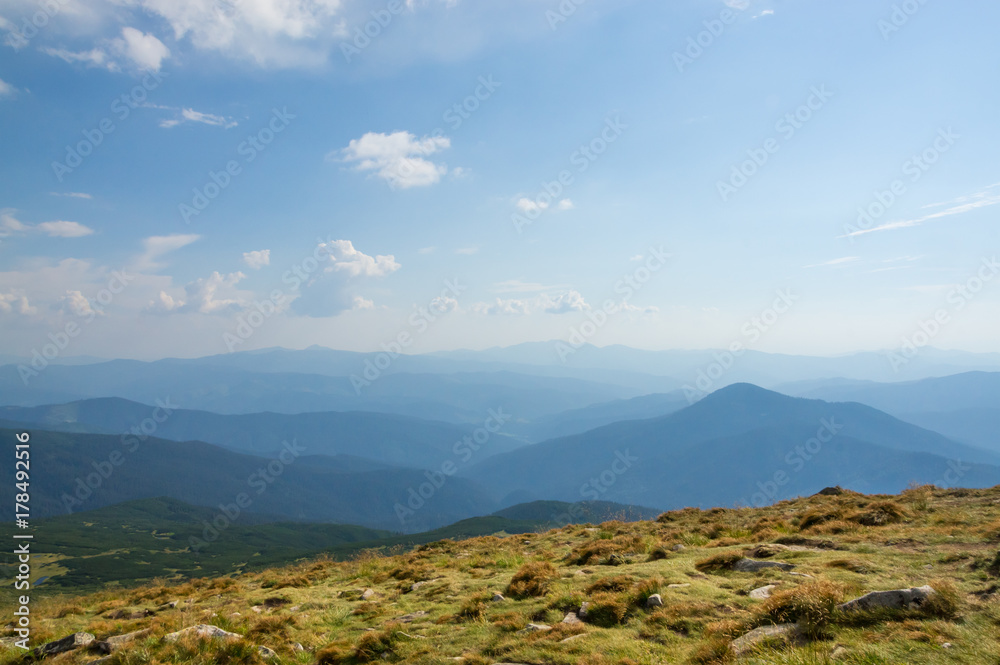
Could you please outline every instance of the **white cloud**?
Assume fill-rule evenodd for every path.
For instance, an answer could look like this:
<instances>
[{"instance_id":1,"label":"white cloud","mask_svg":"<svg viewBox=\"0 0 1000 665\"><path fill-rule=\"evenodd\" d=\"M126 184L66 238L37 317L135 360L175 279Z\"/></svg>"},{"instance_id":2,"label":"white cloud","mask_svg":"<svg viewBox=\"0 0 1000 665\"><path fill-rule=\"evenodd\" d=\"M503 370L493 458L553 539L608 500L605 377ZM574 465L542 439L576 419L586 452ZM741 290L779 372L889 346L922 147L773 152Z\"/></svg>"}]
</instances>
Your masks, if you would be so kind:
<instances>
[{"instance_id":1,"label":"white cloud","mask_svg":"<svg viewBox=\"0 0 1000 665\"><path fill-rule=\"evenodd\" d=\"M496 298L494 302L490 303L476 303L472 305L471 309L474 313L486 315L526 315L530 313L528 301L516 299L504 299Z\"/></svg>"},{"instance_id":2,"label":"white cloud","mask_svg":"<svg viewBox=\"0 0 1000 665\"><path fill-rule=\"evenodd\" d=\"M893 230L918 226L926 222L950 216L961 214L985 207L1000 204L1000 194L997 190L1000 186L1000 182L987 187L983 190L967 196L959 197L950 202L936 203L926 207L951 206L944 210L913 219L890 222L873 228L857 230L838 237L849 238L875 232Z\"/></svg>"},{"instance_id":3,"label":"white cloud","mask_svg":"<svg viewBox=\"0 0 1000 665\"><path fill-rule=\"evenodd\" d=\"M540 212L548 208L549 204L545 201L537 202L529 198L522 197L515 203L515 207L523 213Z\"/></svg>"},{"instance_id":4,"label":"white cloud","mask_svg":"<svg viewBox=\"0 0 1000 665\"><path fill-rule=\"evenodd\" d=\"M13 86L6 82L0 79L0 98L8 96L13 96L17 90Z\"/></svg>"},{"instance_id":5,"label":"white cloud","mask_svg":"<svg viewBox=\"0 0 1000 665\"><path fill-rule=\"evenodd\" d=\"M436 249L436 247L432 246L428 247L421 248L417 250L419 254L429 254L433 253Z\"/></svg>"},{"instance_id":6,"label":"white cloud","mask_svg":"<svg viewBox=\"0 0 1000 665\"><path fill-rule=\"evenodd\" d=\"M94 198L91 194L78 192L67 192L63 193L55 192L50 192L50 196L76 198L85 199L89 200Z\"/></svg>"},{"instance_id":7,"label":"white cloud","mask_svg":"<svg viewBox=\"0 0 1000 665\"><path fill-rule=\"evenodd\" d=\"M750 0L724 0L724 4L731 8L735 9L744 10L750 7Z\"/></svg>"},{"instance_id":8,"label":"white cloud","mask_svg":"<svg viewBox=\"0 0 1000 665\"><path fill-rule=\"evenodd\" d=\"M352 309L357 311L358 310L370 310L375 309L374 302L361 296L355 296L352 301Z\"/></svg>"},{"instance_id":9,"label":"white cloud","mask_svg":"<svg viewBox=\"0 0 1000 665\"><path fill-rule=\"evenodd\" d=\"M144 252L134 260L132 269L138 271L155 271L166 265L159 260L166 254L172 252L198 240L201 236L194 234L176 234L167 236L154 236L143 239Z\"/></svg>"},{"instance_id":10,"label":"white cloud","mask_svg":"<svg viewBox=\"0 0 1000 665\"><path fill-rule=\"evenodd\" d=\"M633 262L637 262L641 261L645 259L645 256L641 254L631 256L629 260Z\"/></svg>"},{"instance_id":11,"label":"white cloud","mask_svg":"<svg viewBox=\"0 0 1000 665\"><path fill-rule=\"evenodd\" d=\"M544 293L534 297L525 299L512 298L508 299L497 298L491 302L482 302L473 304L469 309L475 313L489 315L527 315L537 312L553 314L563 314L573 312L581 312L591 309L579 292L571 290L554 296ZM535 285L523 284L521 290L528 292L536 290L528 287Z\"/></svg>"},{"instance_id":12,"label":"white cloud","mask_svg":"<svg viewBox=\"0 0 1000 665\"><path fill-rule=\"evenodd\" d=\"M231 118L213 114L200 112L190 108L182 108L180 111L180 118L163 119L158 125L162 128L171 128L180 124L186 121L200 123L212 126L218 126L227 129L238 126L238 122ZM168 107L158 107L161 108L170 108Z\"/></svg>"},{"instance_id":13,"label":"white cloud","mask_svg":"<svg viewBox=\"0 0 1000 665\"><path fill-rule=\"evenodd\" d=\"M473 255L479 252L479 246L472 246L470 247L459 248L455 250L455 253L459 255Z\"/></svg>"},{"instance_id":14,"label":"white cloud","mask_svg":"<svg viewBox=\"0 0 1000 665\"><path fill-rule=\"evenodd\" d=\"M56 237L73 238L86 236L94 233L93 229L73 221L53 221L38 224L37 228L51 237Z\"/></svg>"},{"instance_id":15,"label":"white cloud","mask_svg":"<svg viewBox=\"0 0 1000 665\"><path fill-rule=\"evenodd\" d=\"M68 312L76 316L85 317L93 316L104 312L98 312L93 309L89 300L78 290L69 290L60 300L61 305L60 309Z\"/></svg>"},{"instance_id":16,"label":"white cloud","mask_svg":"<svg viewBox=\"0 0 1000 665\"><path fill-rule=\"evenodd\" d=\"M401 266L395 259L393 255L378 255L374 257L365 254L354 247L352 242L348 240L335 240L319 244L330 254L330 259L334 262L332 266L326 268L325 272L344 272L352 277L365 276L382 277L398 270Z\"/></svg>"},{"instance_id":17,"label":"white cloud","mask_svg":"<svg viewBox=\"0 0 1000 665\"><path fill-rule=\"evenodd\" d=\"M809 268L830 266L841 265L858 261L861 258L857 256L846 256L824 262L802 266L804 268Z\"/></svg>"},{"instance_id":18,"label":"white cloud","mask_svg":"<svg viewBox=\"0 0 1000 665\"><path fill-rule=\"evenodd\" d=\"M436 163L424 158L450 147L450 140L446 137L425 137L418 139L408 132L400 131L390 134L369 132L358 139L351 140L347 147L328 155L327 160L341 159L346 162L354 162L358 171L373 171L376 175L389 183L391 187L403 189L437 184L448 171L445 165Z\"/></svg>"},{"instance_id":19,"label":"white cloud","mask_svg":"<svg viewBox=\"0 0 1000 665\"><path fill-rule=\"evenodd\" d=\"M7 293L0 293L0 313L5 314L10 314L16 309L17 313L23 315L29 315L37 313L37 308L31 306L27 297L22 293L13 290Z\"/></svg>"},{"instance_id":20,"label":"white cloud","mask_svg":"<svg viewBox=\"0 0 1000 665\"><path fill-rule=\"evenodd\" d=\"M251 268L257 270L261 269L262 267L270 265L270 252L269 248L264 250L254 251L243 253L243 260L246 265Z\"/></svg>"},{"instance_id":21,"label":"white cloud","mask_svg":"<svg viewBox=\"0 0 1000 665\"><path fill-rule=\"evenodd\" d=\"M582 295L576 291L569 291L551 299L544 307L544 311L548 313L559 314L574 312L582 312L590 309L590 305L588 305Z\"/></svg>"},{"instance_id":22,"label":"white cloud","mask_svg":"<svg viewBox=\"0 0 1000 665\"><path fill-rule=\"evenodd\" d=\"M570 210L575 208L575 206L571 199L563 199L559 201L557 208L564 211L566 210Z\"/></svg>"},{"instance_id":23,"label":"white cloud","mask_svg":"<svg viewBox=\"0 0 1000 665\"><path fill-rule=\"evenodd\" d=\"M170 56L170 50L155 36L141 31L132 27L123 27L122 32L122 38L111 41L115 51L121 54L133 63L138 69L159 71L163 60Z\"/></svg>"},{"instance_id":24,"label":"white cloud","mask_svg":"<svg viewBox=\"0 0 1000 665\"><path fill-rule=\"evenodd\" d=\"M241 309L246 301L235 291L235 286L246 277L244 273L238 272L224 275L216 271L207 278L202 278L188 284L185 288L187 297L180 310L185 311L195 311L205 314L214 314Z\"/></svg>"},{"instance_id":25,"label":"white cloud","mask_svg":"<svg viewBox=\"0 0 1000 665\"><path fill-rule=\"evenodd\" d=\"M14 234L21 234L33 232L42 232L52 237L59 237L72 238L85 236L94 233L92 229L76 222L68 221L57 221L45 222L35 225L27 224L22 222L14 216L16 211L10 208L0 210L0 239Z\"/></svg>"},{"instance_id":26,"label":"white cloud","mask_svg":"<svg viewBox=\"0 0 1000 665\"><path fill-rule=\"evenodd\" d=\"M120 67L108 55L102 48L94 48L88 51L84 51L74 52L69 50L48 47L40 49L43 53L61 59L69 64L82 63L90 67L99 67L106 68L111 71L119 71Z\"/></svg>"}]
</instances>

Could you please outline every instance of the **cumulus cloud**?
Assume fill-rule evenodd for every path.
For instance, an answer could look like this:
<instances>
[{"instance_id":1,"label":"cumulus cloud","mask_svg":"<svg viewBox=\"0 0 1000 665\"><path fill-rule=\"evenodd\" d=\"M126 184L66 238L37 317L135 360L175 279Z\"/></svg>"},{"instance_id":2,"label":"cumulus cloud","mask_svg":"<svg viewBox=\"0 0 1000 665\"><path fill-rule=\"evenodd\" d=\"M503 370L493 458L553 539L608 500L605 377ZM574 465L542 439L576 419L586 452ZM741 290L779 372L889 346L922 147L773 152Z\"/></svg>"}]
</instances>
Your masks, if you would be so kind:
<instances>
[{"instance_id":1,"label":"cumulus cloud","mask_svg":"<svg viewBox=\"0 0 1000 665\"><path fill-rule=\"evenodd\" d=\"M159 71L163 60L170 56L170 50L155 36L141 31L132 27L123 27L121 37L112 41L113 49L126 58L139 69Z\"/></svg>"},{"instance_id":2,"label":"cumulus cloud","mask_svg":"<svg viewBox=\"0 0 1000 665\"><path fill-rule=\"evenodd\" d=\"M0 293L0 314L10 314L15 312L22 315L29 315L37 313L37 308L31 306L27 298L23 292L17 292L12 290L6 293Z\"/></svg>"},{"instance_id":3,"label":"cumulus cloud","mask_svg":"<svg viewBox=\"0 0 1000 665\"><path fill-rule=\"evenodd\" d=\"M537 202L527 197L522 197L516 202L515 207L523 213L540 212L548 208L549 204L544 201Z\"/></svg>"},{"instance_id":4,"label":"cumulus cloud","mask_svg":"<svg viewBox=\"0 0 1000 665\"><path fill-rule=\"evenodd\" d=\"M571 199L567 199L560 200L557 206L559 210L570 210L575 208L575 206Z\"/></svg>"},{"instance_id":5,"label":"cumulus cloud","mask_svg":"<svg viewBox=\"0 0 1000 665\"><path fill-rule=\"evenodd\" d=\"M554 295L543 293L531 298L497 298L491 302L474 303L469 309L475 313L489 315L527 315L537 312L553 314L564 314L574 312L581 312L591 309L579 292L572 290ZM534 290L525 288L511 290Z\"/></svg>"},{"instance_id":6,"label":"cumulus cloud","mask_svg":"<svg viewBox=\"0 0 1000 665\"><path fill-rule=\"evenodd\" d=\"M75 238L93 234L93 229L73 221L53 221L38 224L37 228L51 237Z\"/></svg>"},{"instance_id":7,"label":"cumulus cloud","mask_svg":"<svg viewBox=\"0 0 1000 665\"><path fill-rule=\"evenodd\" d=\"M530 307L528 301L519 299L506 299L496 298L492 303L475 303L470 308L474 313L486 315L526 315L530 313Z\"/></svg>"},{"instance_id":8,"label":"cumulus cloud","mask_svg":"<svg viewBox=\"0 0 1000 665\"><path fill-rule=\"evenodd\" d=\"M258 270L266 266L270 265L270 252L269 248L264 250L254 251L243 253L243 262L252 269Z\"/></svg>"},{"instance_id":9,"label":"cumulus cloud","mask_svg":"<svg viewBox=\"0 0 1000 665\"><path fill-rule=\"evenodd\" d=\"M409 132L400 131L390 134L369 132L358 139L351 140L346 148L326 155L328 160L339 160L355 164L354 168L359 171L370 171L394 188L404 189L436 184L449 171L445 165L435 163L425 158L451 146L448 137L424 137L419 139Z\"/></svg>"},{"instance_id":10,"label":"cumulus cloud","mask_svg":"<svg viewBox=\"0 0 1000 665\"><path fill-rule=\"evenodd\" d=\"M241 309L245 301L236 291L235 286L247 276L241 272L232 273L224 275L216 271L207 278L202 278L190 283L185 287L186 299L180 308L183 311L195 311L205 314L214 314Z\"/></svg>"},{"instance_id":11,"label":"cumulus cloud","mask_svg":"<svg viewBox=\"0 0 1000 665\"><path fill-rule=\"evenodd\" d=\"M348 240L335 240L319 244L328 254L333 264L325 269L326 272L342 272L352 277L364 276L373 277L382 277L398 270L401 266L395 259L393 255L378 255L374 257L365 254L354 247L352 242Z\"/></svg>"},{"instance_id":12,"label":"cumulus cloud","mask_svg":"<svg viewBox=\"0 0 1000 665\"><path fill-rule=\"evenodd\" d=\"M0 98L11 96L15 94L16 90L13 86L6 82L0 79Z\"/></svg>"},{"instance_id":13,"label":"cumulus cloud","mask_svg":"<svg viewBox=\"0 0 1000 665\"><path fill-rule=\"evenodd\" d=\"M574 312L582 312L591 308L580 293L576 291L570 291L552 298L544 307L544 311L548 313L559 314Z\"/></svg>"}]
</instances>

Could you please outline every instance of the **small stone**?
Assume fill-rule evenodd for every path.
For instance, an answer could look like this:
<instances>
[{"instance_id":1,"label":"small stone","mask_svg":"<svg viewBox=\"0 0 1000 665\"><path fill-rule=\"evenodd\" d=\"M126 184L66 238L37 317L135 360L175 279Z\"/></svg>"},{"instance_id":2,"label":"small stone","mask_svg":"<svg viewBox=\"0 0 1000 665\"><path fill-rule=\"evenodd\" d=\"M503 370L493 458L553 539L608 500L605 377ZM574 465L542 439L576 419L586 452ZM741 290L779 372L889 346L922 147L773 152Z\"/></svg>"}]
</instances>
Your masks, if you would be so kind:
<instances>
[{"instance_id":1,"label":"small stone","mask_svg":"<svg viewBox=\"0 0 1000 665\"><path fill-rule=\"evenodd\" d=\"M494 593L492 598L492 602L502 602L506 601L506 599L502 594L497 592L498 593Z\"/></svg>"},{"instance_id":2,"label":"small stone","mask_svg":"<svg viewBox=\"0 0 1000 665\"><path fill-rule=\"evenodd\" d=\"M570 625L583 623L578 617L577 614L573 612L568 612L565 616L561 623Z\"/></svg>"},{"instance_id":3,"label":"small stone","mask_svg":"<svg viewBox=\"0 0 1000 665\"><path fill-rule=\"evenodd\" d=\"M543 624L529 623L526 628L518 632L523 633L538 632L547 631L551 630L551 626Z\"/></svg>"},{"instance_id":4,"label":"small stone","mask_svg":"<svg viewBox=\"0 0 1000 665\"><path fill-rule=\"evenodd\" d=\"M794 564L774 561L763 561L744 558L737 561L733 566L733 570L740 572L756 572L767 569L779 569L785 571L790 570L794 568Z\"/></svg>"},{"instance_id":5,"label":"small stone","mask_svg":"<svg viewBox=\"0 0 1000 665\"><path fill-rule=\"evenodd\" d=\"M663 602L662 598L660 594L652 594L647 598L646 603L647 608L659 607L663 607Z\"/></svg>"},{"instance_id":6,"label":"small stone","mask_svg":"<svg viewBox=\"0 0 1000 665\"><path fill-rule=\"evenodd\" d=\"M260 605L256 605L251 608L252 611L256 613L262 613L264 608Z\"/></svg>"},{"instance_id":7,"label":"small stone","mask_svg":"<svg viewBox=\"0 0 1000 665\"><path fill-rule=\"evenodd\" d=\"M586 619L588 615L588 610L590 603L588 602L583 602L578 610L577 615L580 619Z\"/></svg>"},{"instance_id":8,"label":"small stone","mask_svg":"<svg viewBox=\"0 0 1000 665\"><path fill-rule=\"evenodd\" d=\"M361 595L361 600L367 601L375 596L374 590L370 589L365 589Z\"/></svg>"},{"instance_id":9,"label":"small stone","mask_svg":"<svg viewBox=\"0 0 1000 665\"><path fill-rule=\"evenodd\" d=\"M775 589L777 585L771 584L752 590L749 594L750 598L757 600L762 600L770 598L774 589Z\"/></svg>"},{"instance_id":10,"label":"small stone","mask_svg":"<svg viewBox=\"0 0 1000 665\"><path fill-rule=\"evenodd\" d=\"M395 620L401 623L411 623L421 618L425 617L429 615L429 613L425 611L420 611L404 615Z\"/></svg>"},{"instance_id":11,"label":"small stone","mask_svg":"<svg viewBox=\"0 0 1000 665\"><path fill-rule=\"evenodd\" d=\"M169 642L174 642L187 635L193 633L201 637L208 638L233 639L242 639L241 635L221 629L216 626L205 624L199 624L176 632L165 635L163 639Z\"/></svg>"},{"instance_id":12,"label":"small stone","mask_svg":"<svg viewBox=\"0 0 1000 665\"><path fill-rule=\"evenodd\" d=\"M560 643L566 643L574 641L581 638L586 637L587 633L580 633L560 640Z\"/></svg>"},{"instance_id":13,"label":"small stone","mask_svg":"<svg viewBox=\"0 0 1000 665\"><path fill-rule=\"evenodd\" d=\"M275 658L279 655L275 651L265 646L257 646L257 649L261 657L266 658Z\"/></svg>"},{"instance_id":14,"label":"small stone","mask_svg":"<svg viewBox=\"0 0 1000 665\"><path fill-rule=\"evenodd\" d=\"M842 645L837 645L831 653L830 656L831 660L841 660L847 658L849 652L847 648Z\"/></svg>"},{"instance_id":15,"label":"small stone","mask_svg":"<svg viewBox=\"0 0 1000 665\"><path fill-rule=\"evenodd\" d=\"M690 587L692 585L689 583L680 583L678 584L668 584L667 587L669 589L673 588L673 589Z\"/></svg>"},{"instance_id":16,"label":"small stone","mask_svg":"<svg viewBox=\"0 0 1000 665\"><path fill-rule=\"evenodd\" d=\"M757 628L733 641L730 648L737 658L750 651L759 644L768 640L779 639L790 641L796 641L800 639L801 633L797 624L780 624Z\"/></svg>"},{"instance_id":17,"label":"small stone","mask_svg":"<svg viewBox=\"0 0 1000 665\"><path fill-rule=\"evenodd\" d=\"M685 550L687 548L682 544L676 544L671 547L671 551L678 552Z\"/></svg>"},{"instance_id":18,"label":"small stone","mask_svg":"<svg viewBox=\"0 0 1000 665\"><path fill-rule=\"evenodd\" d=\"M952 648L953 645L949 642L946 642L941 645L942 647L943 648L948 649Z\"/></svg>"},{"instance_id":19,"label":"small stone","mask_svg":"<svg viewBox=\"0 0 1000 665\"><path fill-rule=\"evenodd\" d=\"M303 652L306 650L304 646L297 642L292 644L292 651L297 652Z\"/></svg>"}]
</instances>

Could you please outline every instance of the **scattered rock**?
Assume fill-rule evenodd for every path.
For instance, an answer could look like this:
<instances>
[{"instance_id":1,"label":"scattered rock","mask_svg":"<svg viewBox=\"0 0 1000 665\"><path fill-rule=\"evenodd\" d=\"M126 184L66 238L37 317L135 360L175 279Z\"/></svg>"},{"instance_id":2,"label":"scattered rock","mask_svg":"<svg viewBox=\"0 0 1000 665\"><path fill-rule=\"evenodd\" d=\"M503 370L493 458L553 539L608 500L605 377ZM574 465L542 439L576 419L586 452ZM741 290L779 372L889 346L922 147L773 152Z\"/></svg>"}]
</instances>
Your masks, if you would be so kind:
<instances>
[{"instance_id":1,"label":"scattered rock","mask_svg":"<svg viewBox=\"0 0 1000 665\"><path fill-rule=\"evenodd\" d=\"M300 610L301 608L301 606L300 605L296 605L289 608L289 612L296 612Z\"/></svg>"},{"instance_id":2,"label":"scattered rock","mask_svg":"<svg viewBox=\"0 0 1000 665\"><path fill-rule=\"evenodd\" d=\"M406 614L394 620L403 623L411 623L421 618L425 617L429 615L429 613L425 611L419 611L414 613Z\"/></svg>"},{"instance_id":3,"label":"scattered rock","mask_svg":"<svg viewBox=\"0 0 1000 665\"><path fill-rule=\"evenodd\" d=\"M777 586L773 584L770 584L750 591L749 596L751 599L760 600L764 600L770 598L772 594L772 592Z\"/></svg>"},{"instance_id":4,"label":"scattered rock","mask_svg":"<svg viewBox=\"0 0 1000 665\"><path fill-rule=\"evenodd\" d=\"M305 647L299 643L298 644L297 642L292 644L292 651L295 652L302 652L306 651Z\"/></svg>"},{"instance_id":5,"label":"scattered rock","mask_svg":"<svg viewBox=\"0 0 1000 665\"><path fill-rule=\"evenodd\" d=\"M492 602L502 602L506 601L506 599L502 594L497 592L498 593L494 593L492 598Z\"/></svg>"},{"instance_id":6,"label":"scattered rock","mask_svg":"<svg viewBox=\"0 0 1000 665\"><path fill-rule=\"evenodd\" d=\"M662 598L660 594L652 594L647 598L646 603L647 608L659 607L663 606L663 602Z\"/></svg>"},{"instance_id":7,"label":"scattered rock","mask_svg":"<svg viewBox=\"0 0 1000 665\"><path fill-rule=\"evenodd\" d=\"M789 642L801 640L801 632L797 624L781 624L777 625L759 627L738 638L731 643L731 648L735 656L740 657L763 642L771 640L783 640Z\"/></svg>"},{"instance_id":8,"label":"scattered rock","mask_svg":"<svg viewBox=\"0 0 1000 665\"><path fill-rule=\"evenodd\" d=\"M668 584L667 587L668 589L685 588L689 587L692 585L689 583L681 583L677 584Z\"/></svg>"},{"instance_id":9,"label":"scattered rock","mask_svg":"<svg viewBox=\"0 0 1000 665\"><path fill-rule=\"evenodd\" d=\"M82 632L78 632L36 648L33 652L37 655L46 656L54 655L74 650L79 648L88 646L96 640L93 634Z\"/></svg>"},{"instance_id":10,"label":"scattered rock","mask_svg":"<svg viewBox=\"0 0 1000 665\"><path fill-rule=\"evenodd\" d=\"M588 616L588 610L590 603L588 602L583 602L578 610L577 615L580 619L586 619Z\"/></svg>"},{"instance_id":11,"label":"scattered rock","mask_svg":"<svg viewBox=\"0 0 1000 665\"><path fill-rule=\"evenodd\" d=\"M580 634L573 635L564 639L560 640L560 643L566 643L574 641L581 638L586 637L587 633L578 633Z\"/></svg>"},{"instance_id":12,"label":"scattered rock","mask_svg":"<svg viewBox=\"0 0 1000 665\"><path fill-rule=\"evenodd\" d=\"M682 544L674 544L670 549L675 552L679 552L684 550L687 548Z\"/></svg>"},{"instance_id":13,"label":"scattered rock","mask_svg":"<svg viewBox=\"0 0 1000 665\"><path fill-rule=\"evenodd\" d=\"M523 633L538 632L547 631L551 630L551 626L544 624L529 623L524 629L517 632Z\"/></svg>"},{"instance_id":14,"label":"scattered rock","mask_svg":"<svg viewBox=\"0 0 1000 665\"><path fill-rule=\"evenodd\" d=\"M798 572L789 572L788 574L792 576L796 576L811 579L813 579L813 576L804 573Z\"/></svg>"},{"instance_id":15,"label":"scattered rock","mask_svg":"<svg viewBox=\"0 0 1000 665\"><path fill-rule=\"evenodd\" d=\"M123 645L136 639L148 636L151 632L151 628L147 628L142 630L132 632L121 635L108 637L104 640L94 642L89 645L91 650L106 654L112 653Z\"/></svg>"},{"instance_id":16,"label":"scattered rock","mask_svg":"<svg viewBox=\"0 0 1000 665\"><path fill-rule=\"evenodd\" d=\"M212 625L204 624L198 624L164 636L164 640L170 642L174 642L188 635L195 634L201 637L208 638L233 639L242 639L242 635L227 631Z\"/></svg>"},{"instance_id":17,"label":"scattered rock","mask_svg":"<svg viewBox=\"0 0 1000 665\"><path fill-rule=\"evenodd\" d=\"M261 657L266 658L275 658L279 655L275 651L265 646L257 646L257 649Z\"/></svg>"},{"instance_id":18,"label":"scattered rock","mask_svg":"<svg viewBox=\"0 0 1000 665\"><path fill-rule=\"evenodd\" d=\"M581 624L582 622L574 612L568 612L564 618L561 623L570 625L577 624Z\"/></svg>"},{"instance_id":19,"label":"scattered rock","mask_svg":"<svg viewBox=\"0 0 1000 665\"><path fill-rule=\"evenodd\" d=\"M794 564L772 561L763 561L744 558L737 561L733 566L733 570L740 572L756 572L767 569L779 569L785 571L793 570Z\"/></svg>"},{"instance_id":20,"label":"scattered rock","mask_svg":"<svg viewBox=\"0 0 1000 665\"><path fill-rule=\"evenodd\" d=\"M252 611L256 613L262 613L263 611L263 607L259 605L256 605L251 608Z\"/></svg>"},{"instance_id":21,"label":"scattered rock","mask_svg":"<svg viewBox=\"0 0 1000 665\"><path fill-rule=\"evenodd\" d=\"M414 592L421 588L421 587L431 583L441 578L436 578L432 580L428 580L416 582L410 586L410 592Z\"/></svg>"},{"instance_id":22,"label":"scattered rock","mask_svg":"<svg viewBox=\"0 0 1000 665\"><path fill-rule=\"evenodd\" d=\"M830 655L830 660L841 660L845 659L849 656L849 652L847 648L842 645L837 645L833 650Z\"/></svg>"},{"instance_id":23,"label":"scattered rock","mask_svg":"<svg viewBox=\"0 0 1000 665\"><path fill-rule=\"evenodd\" d=\"M946 642L941 645L942 647L943 648L948 649L952 648L953 645L949 642Z\"/></svg>"},{"instance_id":24,"label":"scattered rock","mask_svg":"<svg viewBox=\"0 0 1000 665\"><path fill-rule=\"evenodd\" d=\"M592 571L588 569L583 569L576 571L574 574L579 576L592 574Z\"/></svg>"},{"instance_id":25,"label":"scattered rock","mask_svg":"<svg viewBox=\"0 0 1000 665\"><path fill-rule=\"evenodd\" d=\"M858 598L839 605L838 609L845 611L884 609L918 609L932 596L937 594L931 586L923 586L907 589L902 589L886 591L875 591Z\"/></svg>"},{"instance_id":26,"label":"scattered rock","mask_svg":"<svg viewBox=\"0 0 1000 665\"><path fill-rule=\"evenodd\" d=\"M374 590L370 589L365 589L362 593L360 598L365 601L369 600L375 596Z\"/></svg>"}]
</instances>

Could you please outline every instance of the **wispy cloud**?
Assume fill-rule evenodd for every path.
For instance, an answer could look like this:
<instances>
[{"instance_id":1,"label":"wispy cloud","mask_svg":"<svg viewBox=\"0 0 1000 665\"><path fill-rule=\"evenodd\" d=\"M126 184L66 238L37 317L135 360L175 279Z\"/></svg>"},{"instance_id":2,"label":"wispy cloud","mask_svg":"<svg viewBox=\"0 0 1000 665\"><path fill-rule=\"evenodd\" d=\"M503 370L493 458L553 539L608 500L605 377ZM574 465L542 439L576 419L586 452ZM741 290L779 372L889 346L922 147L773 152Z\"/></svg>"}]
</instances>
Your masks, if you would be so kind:
<instances>
[{"instance_id":1,"label":"wispy cloud","mask_svg":"<svg viewBox=\"0 0 1000 665\"><path fill-rule=\"evenodd\" d=\"M914 219L890 222L870 229L864 229L851 232L838 237L849 238L875 232L893 230L918 226L926 222L942 218L961 214L1000 203L1000 182L971 195L959 197L949 202L937 203L926 207L933 207L950 206L943 210Z\"/></svg>"},{"instance_id":2,"label":"wispy cloud","mask_svg":"<svg viewBox=\"0 0 1000 665\"><path fill-rule=\"evenodd\" d=\"M161 120L159 124L160 128L171 128L176 126L185 122L192 122L221 127L229 129L238 125L239 122L230 117L207 113L197 111L191 108L174 109L170 107L156 107L175 111L179 111L179 115L173 118Z\"/></svg>"},{"instance_id":3,"label":"wispy cloud","mask_svg":"<svg viewBox=\"0 0 1000 665\"><path fill-rule=\"evenodd\" d=\"M94 198L91 194L79 192L67 192L63 193L57 192L50 192L50 196L63 197L86 199L89 200Z\"/></svg>"},{"instance_id":4,"label":"wispy cloud","mask_svg":"<svg viewBox=\"0 0 1000 665\"><path fill-rule=\"evenodd\" d=\"M861 259L857 256L846 256L819 263L802 266L804 268L810 268L831 266L842 265L855 262Z\"/></svg>"}]
</instances>

